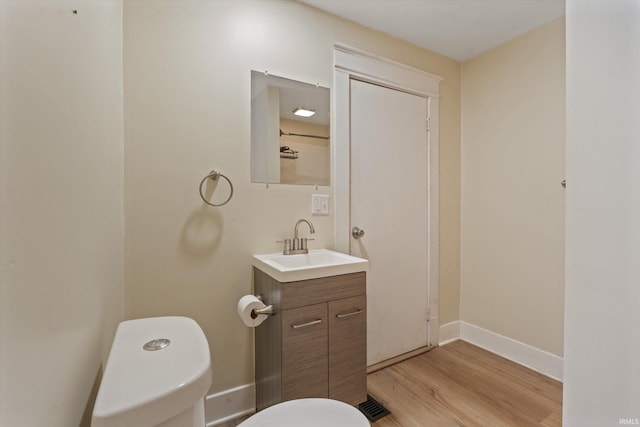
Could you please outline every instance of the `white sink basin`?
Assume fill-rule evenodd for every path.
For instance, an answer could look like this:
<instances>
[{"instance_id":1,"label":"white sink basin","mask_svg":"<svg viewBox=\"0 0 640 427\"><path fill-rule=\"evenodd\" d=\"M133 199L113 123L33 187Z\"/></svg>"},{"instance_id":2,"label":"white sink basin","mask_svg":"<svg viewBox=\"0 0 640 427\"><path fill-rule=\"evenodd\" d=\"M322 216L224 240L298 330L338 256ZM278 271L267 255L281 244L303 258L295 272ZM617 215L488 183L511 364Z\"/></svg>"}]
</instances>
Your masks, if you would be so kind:
<instances>
[{"instance_id":1,"label":"white sink basin","mask_svg":"<svg viewBox=\"0 0 640 427\"><path fill-rule=\"evenodd\" d=\"M360 272L368 270L368 261L364 259L325 249L318 249L316 250L310 250L308 254L290 255L284 255L281 253L277 253L258 255L253 255L253 265L257 268L268 274L280 282L289 282Z\"/></svg>"}]
</instances>

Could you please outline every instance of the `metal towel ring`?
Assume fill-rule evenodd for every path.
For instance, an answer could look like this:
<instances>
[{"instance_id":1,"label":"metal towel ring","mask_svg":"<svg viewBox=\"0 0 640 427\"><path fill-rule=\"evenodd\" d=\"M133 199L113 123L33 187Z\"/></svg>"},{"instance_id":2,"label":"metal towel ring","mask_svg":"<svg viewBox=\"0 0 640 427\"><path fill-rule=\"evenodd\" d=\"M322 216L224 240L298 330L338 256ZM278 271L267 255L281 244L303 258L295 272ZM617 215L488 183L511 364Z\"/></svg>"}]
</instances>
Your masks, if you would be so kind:
<instances>
[{"instance_id":1,"label":"metal towel ring","mask_svg":"<svg viewBox=\"0 0 640 427\"><path fill-rule=\"evenodd\" d=\"M227 177L218 171L214 169L208 175L204 177L200 183L199 188L199 192L202 199L205 203L211 206L217 207L222 206L228 203L231 199L233 195L233 185L228 177ZM219 204L215 204L211 203L205 199L203 192L203 185L208 178L215 180L219 177L223 177L229 184L230 188L230 194L227 200Z\"/></svg>"}]
</instances>

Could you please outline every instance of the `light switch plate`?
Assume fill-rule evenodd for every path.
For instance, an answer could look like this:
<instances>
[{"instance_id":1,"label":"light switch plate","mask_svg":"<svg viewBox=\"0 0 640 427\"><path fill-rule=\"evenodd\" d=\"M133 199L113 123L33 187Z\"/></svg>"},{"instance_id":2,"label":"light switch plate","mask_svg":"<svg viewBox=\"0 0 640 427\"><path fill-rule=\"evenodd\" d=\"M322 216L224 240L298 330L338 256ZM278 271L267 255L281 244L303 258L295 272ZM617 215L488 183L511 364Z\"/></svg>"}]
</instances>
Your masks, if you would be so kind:
<instances>
[{"instance_id":1,"label":"light switch plate","mask_svg":"<svg viewBox=\"0 0 640 427\"><path fill-rule=\"evenodd\" d=\"M312 202L311 211L312 215L317 216L325 216L329 215L329 195L316 194L312 194Z\"/></svg>"}]
</instances>

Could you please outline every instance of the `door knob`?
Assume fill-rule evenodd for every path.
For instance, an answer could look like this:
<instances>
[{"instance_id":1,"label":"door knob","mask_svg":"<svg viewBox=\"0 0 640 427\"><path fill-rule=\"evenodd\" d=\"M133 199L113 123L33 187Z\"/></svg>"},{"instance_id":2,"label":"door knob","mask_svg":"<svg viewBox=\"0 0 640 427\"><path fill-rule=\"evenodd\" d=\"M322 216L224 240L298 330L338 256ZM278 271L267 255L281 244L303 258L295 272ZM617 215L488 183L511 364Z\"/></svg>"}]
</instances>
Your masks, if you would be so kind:
<instances>
[{"instance_id":1,"label":"door knob","mask_svg":"<svg viewBox=\"0 0 640 427\"><path fill-rule=\"evenodd\" d=\"M352 236L357 239L358 238L364 236L365 232L364 230L363 230L358 227L353 227L352 230Z\"/></svg>"}]
</instances>

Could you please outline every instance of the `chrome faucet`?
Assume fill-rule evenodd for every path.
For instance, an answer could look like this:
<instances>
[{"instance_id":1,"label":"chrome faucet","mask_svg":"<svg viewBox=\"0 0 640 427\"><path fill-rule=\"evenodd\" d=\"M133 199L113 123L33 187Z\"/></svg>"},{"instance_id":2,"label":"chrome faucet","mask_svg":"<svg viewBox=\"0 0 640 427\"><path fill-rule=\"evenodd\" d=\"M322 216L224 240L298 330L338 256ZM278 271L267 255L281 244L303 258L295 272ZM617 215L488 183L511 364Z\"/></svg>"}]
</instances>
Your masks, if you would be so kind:
<instances>
[{"instance_id":1,"label":"chrome faucet","mask_svg":"<svg viewBox=\"0 0 640 427\"><path fill-rule=\"evenodd\" d=\"M293 239L284 239L284 248L283 253L284 255L303 254L308 254L307 240L313 240L314 239L302 238L298 238L298 230L301 223L306 223L309 227L311 235L315 233L315 229L312 223L304 218L297 221L294 230L294 235Z\"/></svg>"}]
</instances>

